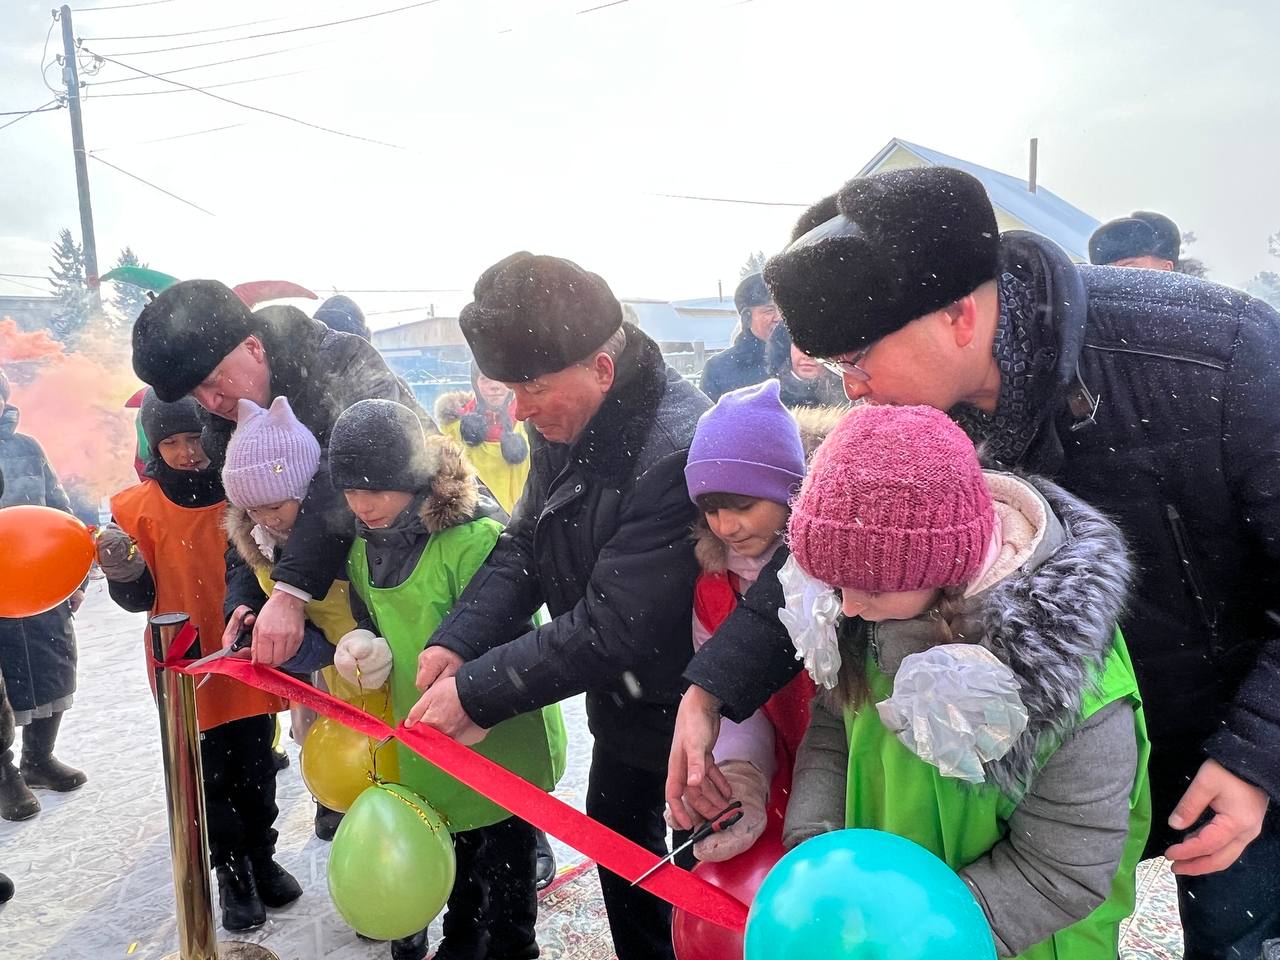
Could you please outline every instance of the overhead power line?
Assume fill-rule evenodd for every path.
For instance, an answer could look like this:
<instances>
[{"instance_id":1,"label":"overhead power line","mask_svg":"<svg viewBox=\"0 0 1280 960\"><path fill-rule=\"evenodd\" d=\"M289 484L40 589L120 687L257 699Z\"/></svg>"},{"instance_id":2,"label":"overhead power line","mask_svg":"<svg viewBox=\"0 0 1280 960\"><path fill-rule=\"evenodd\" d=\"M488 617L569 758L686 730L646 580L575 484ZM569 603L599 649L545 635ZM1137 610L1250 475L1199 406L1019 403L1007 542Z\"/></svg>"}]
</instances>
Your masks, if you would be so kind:
<instances>
[{"instance_id":1,"label":"overhead power line","mask_svg":"<svg viewBox=\"0 0 1280 960\"><path fill-rule=\"evenodd\" d=\"M200 35L212 32L218 32L274 22L279 22L282 18L268 18L216 27L162 34L91 37L83 37L83 42L93 43L111 41L132 40L167 39L186 36Z\"/></svg>"},{"instance_id":2,"label":"overhead power line","mask_svg":"<svg viewBox=\"0 0 1280 960\"><path fill-rule=\"evenodd\" d=\"M657 197L712 202L775 207L808 208L812 204L806 203L778 202L746 199L673 194L665 193L650 194Z\"/></svg>"},{"instance_id":3,"label":"overhead power line","mask_svg":"<svg viewBox=\"0 0 1280 960\"><path fill-rule=\"evenodd\" d=\"M332 42L333 41L320 41L316 43L298 45L265 52L156 72L153 76L162 77L174 74L243 62L311 48ZM149 78L145 76L133 76L109 80L97 81L95 85L99 86L124 83L134 83Z\"/></svg>"},{"instance_id":4,"label":"overhead power line","mask_svg":"<svg viewBox=\"0 0 1280 960\"><path fill-rule=\"evenodd\" d=\"M588 14L596 11L623 4L630 0L611 0L611 2L602 3L598 5L580 10L576 11L576 15Z\"/></svg>"},{"instance_id":5,"label":"overhead power line","mask_svg":"<svg viewBox=\"0 0 1280 960\"><path fill-rule=\"evenodd\" d=\"M118 166L90 153L91 158L115 170L120 173L137 181L184 204L192 207L210 216L217 216L210 211L184 198Z\"/></svg>"},{"instance_id":6,"label":"overhead power line","mask_svg":"<svg viewBox=\"0 0 1280 960\"><path fill-rule=\"evenodd\" d=\"M33 275L17 273L0 273L0 277L35 279L48 281L47 277L43 275Z\"/></svg>"},{"instance_id":7,"label":"overhead power line","mask_svg":"<svg viewBox=\"0 0 1280 960\"><path fill-rule=\"evenodd\" d=\"M255 112L273 116L306 127L346 138L375 144L395 149L405 149L399 145L354 134L312 123L284 113L233 100L207 90L157 75L130 65L112 57L94 53L86 48L87 52L108 62L114 63L140 74L186 89L202 93L207 96L225 103Z\"/></svg>"},{"instance_id":8,"label":"overhead power line","mask_svg":"<svg viewBox=\"0 0 1280 960\"><path fill-rule=\"evenodd\" d=\"M294 76L314 71L308 70L298 70L289 72L206 85L207 86L173 89L135 91L113 92L98 94L90 93L86 94L86 99L98 99L103 98L177 94L194 92L203 93L209 90ZM86 84L87 88L91 90L98 84Z\"/></svg>"},{"instance_id":9,"label":"overhead power line","mask_svg":"<svg viewBox=\"0 0 1280 960\"><path fill-rule=\"evenodd\" d=\"M72 8L72 12L78 14L142 7L157 5L173 2L173 0L145 0L145 2L139 2L108 6L96 7Z\"/></svg>"},{"instance_id":10,"label":"overhead power line","mask_svg":"<svg viewBox=\"0 0 1280 960\"><path fill-rule=\"evenodd\" d=\"M115 57L168 52L265 38L332 27L390 15L435 4L440 0L420 0L413 3L390 9L354 17L250 35L154 49L119 52L114 52Z\"/></svg>"},{"instance_id":11,"label":"overhead power line","mask_svg":"<svg viewBox=\"0 0 1280 960\"><path fill-rule=\"evenodd\" d=\"M61 107L47 103L39 107L25 110L11 111L0 112L0 116L26 116L35 113L49 112L61 108Z\"/></svg>"},{"instance_id":12,"label":"overhead power line","mask_svg":"<svg viewBox=\"0 0 1280 960\"><path fill-rule=\"evenodd\" d=\"M158 138L117 145L105 148L99 148L89 151L90 154L97 154L107 151L153 144L192 137L246 126L245 122L226 125Z\"/></svg>"},{"instance_id":13,"label":"overhead power line","mask_svg":"<svg viewBox=\"0 0 1280 960\"><path fill-rule=\"evenodd\" d=\"M58 102L56 107L50 106L56 102L51 100L39 108L21 113L10 120L0 125L0 131L19 122L36 113L50 112L54 109L62 109L65 105Z\"/></svg>"}]
</instances>

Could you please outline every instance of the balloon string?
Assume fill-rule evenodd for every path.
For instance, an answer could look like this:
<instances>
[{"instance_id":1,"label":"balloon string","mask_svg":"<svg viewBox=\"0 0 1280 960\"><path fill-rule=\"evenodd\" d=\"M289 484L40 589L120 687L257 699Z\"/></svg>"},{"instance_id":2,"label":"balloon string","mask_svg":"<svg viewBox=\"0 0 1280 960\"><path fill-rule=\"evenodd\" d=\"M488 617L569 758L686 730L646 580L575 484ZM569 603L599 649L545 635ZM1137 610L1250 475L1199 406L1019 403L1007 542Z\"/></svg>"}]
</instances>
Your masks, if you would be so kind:
<instances>
[{"instance_id":1,"label":"balloon string","mask_svg":"<svg viewBox=\"0 0 1280 960\"><path fill-rule=\"evenodd\" d=\"M368 778L372 783L379 784L383 783L378 771L378 750L374 737L366 735L367 746L369 751L370 759ZM363 685L363 676L358 659L355 663L356 683L359 697L363 700L365 693L365 689ZM384 694L382 706L377 713L381 716L385 716L390 703L390 690L384 683L383 689Z\"/></svg>"},{"instance_id":2,"label":"balloon string","mask_svg":"<svg viewBox=\"0 0 1280 960\"><path fill-rule=\"evenodd\" d=\"M438 832L437 827L432 824L425 811L411 800L394 790L387 789L385 792L393 796L412 809L423 823L426 826L434 833Z\"/></svg>"}]
</instances>

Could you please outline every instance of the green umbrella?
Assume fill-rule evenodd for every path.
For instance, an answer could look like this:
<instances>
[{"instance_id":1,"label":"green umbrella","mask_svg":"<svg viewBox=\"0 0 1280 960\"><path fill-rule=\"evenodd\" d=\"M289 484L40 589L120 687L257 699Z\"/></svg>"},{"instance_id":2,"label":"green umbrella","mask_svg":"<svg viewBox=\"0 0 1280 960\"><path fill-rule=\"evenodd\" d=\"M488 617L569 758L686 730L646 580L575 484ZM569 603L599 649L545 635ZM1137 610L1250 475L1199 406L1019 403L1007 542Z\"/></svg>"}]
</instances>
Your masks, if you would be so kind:
<instances>
[{"instance_id":1,"label":"green umbrella","mask_svg":"<svg viewBox=\"0 0 1280 960\"><path fill-rule=\"evenodd\" d=\"M130 284L157 294L177 282L177 278L159 271L144 267L132 266L122 266L114 269L103 275L99 280Z\"/></svg>"}]
</instances>

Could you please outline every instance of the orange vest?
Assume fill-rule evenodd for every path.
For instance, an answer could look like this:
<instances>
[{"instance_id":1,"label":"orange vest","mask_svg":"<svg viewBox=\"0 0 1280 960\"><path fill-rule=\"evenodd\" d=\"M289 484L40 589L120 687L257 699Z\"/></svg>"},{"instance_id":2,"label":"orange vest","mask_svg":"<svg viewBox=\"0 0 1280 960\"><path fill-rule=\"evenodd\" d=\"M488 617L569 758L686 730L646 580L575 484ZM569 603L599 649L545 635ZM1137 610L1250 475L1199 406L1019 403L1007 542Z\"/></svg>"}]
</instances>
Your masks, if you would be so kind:
<instances>
[{"instance_id":1,"label":"orange vest","mask_svg":"<svg viewBox=\"0 0 1280 960\"><path fill-rule=\"evenodd\" d=\"M218 651L224 627L225 561L226 537L221 525L225 502L198 508L181 507L168 499L154 480L149 479L114 496L110 503L115 522L137 543L155 582L155 601L151 612L186 612L200 633L201 656ZM201 731L238 719L287 710L288 702L241 684L232 678L214 675L197 690L197 713ZM151 653L150 630L144 631L145 649Z\"/></svg>"}]
</instances>

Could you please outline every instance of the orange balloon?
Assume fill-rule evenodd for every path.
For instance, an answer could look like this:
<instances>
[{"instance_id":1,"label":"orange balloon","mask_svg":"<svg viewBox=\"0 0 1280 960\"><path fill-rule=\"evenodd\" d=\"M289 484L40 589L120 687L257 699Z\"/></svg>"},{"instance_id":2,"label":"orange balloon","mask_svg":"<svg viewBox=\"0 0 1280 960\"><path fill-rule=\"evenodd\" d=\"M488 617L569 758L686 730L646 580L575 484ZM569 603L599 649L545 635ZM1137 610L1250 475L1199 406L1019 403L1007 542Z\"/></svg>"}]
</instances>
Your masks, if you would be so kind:
<instances>
[{"instance_id":1,"label":"orange balloon","mask_svg":"<svg viewBox=\"0 0 1280 960\"><path fill-rule=\"evenodd\" d=\"M358 796L373 783L373 767L371 761L371 749L376 741L329 718L320 716L308 731L301 753L301 774L309 790L318 801L330 809L346 812ZM399 779L398 751L393 742L377 751L377 775L380 781L395 782ZM376 716L382 716L387 706L387 695L372 694L353 699L352 704Z\"/></svg>"},{"instance_id":2,"label":"orange balloon","mask_svg":"<svg viewBox=\"0 0 1280 960\"><path fill-rule=\"evenodd\" d=\"M87 576L95 556L95 546L88 528L72 515L49 507L30 505L18 505L0 509L0 604L0 617L17 618L32 616L50 610L70 597Z\"/></svg>"}]
</instances>

